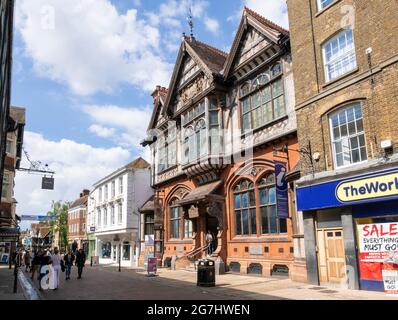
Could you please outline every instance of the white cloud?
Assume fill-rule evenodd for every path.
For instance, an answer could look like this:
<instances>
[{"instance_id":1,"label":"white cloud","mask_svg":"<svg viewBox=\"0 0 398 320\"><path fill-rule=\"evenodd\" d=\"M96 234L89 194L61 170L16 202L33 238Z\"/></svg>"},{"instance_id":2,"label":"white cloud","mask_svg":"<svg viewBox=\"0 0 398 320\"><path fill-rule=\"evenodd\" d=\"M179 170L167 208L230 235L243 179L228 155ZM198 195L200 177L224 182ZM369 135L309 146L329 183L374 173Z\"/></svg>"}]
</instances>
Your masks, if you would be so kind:
<instances>
[{"instance_id":1,"label":"white cloud","mask_svg":"<svg viewBox=\"0 0 398 320\"><path fill-rule=\"evenodd\" d=\"M25 46L26 53L33 59L34 69L40 75L62 83L66 83L75 94L82 95L88 95L100 92L112 92L120 83L128 83L144 90L152 90L156 84L168 84L172 66L164 60L159 49L160 43L160 33L158 28L151 25L146 21L138 19L136 9L129 10L124 14L119 14L113 4L108 0L70 0L66 1L50 0L19 0L16 7L16 27L21 33Z\"/></svg>"},{"instance_id":2,"label":"white cloud","mask_svg":"<svg viewBox=\"0 0 398 320\"><path fill-rule=\"evenodd\" d=\"M95 124L96 128L101 129L110 127L119 129L119 133L107 136L110 138L121 146L126 147L134 147L141 151L143 150L139 147L139 143L145 136L146 130L151 117L152 109L151 107L139 108L124 108L112 105L87 105L83 107L83 111L88 115Z\"/></svg>"},{"instance_id":3,"label":"white cloud","mask_svg":"<svg viewBox=\"0 0 398 320\"><path fill-rule=\"evenodd\" d=\"M95 134L100 137L105 138L109 138L114 136L115 134L115 129L113 128L107 128L100 125L94 124L89 127L89 131Z\"/></svg>"},{"instance_id":4,"label":"white cloud","mask_svg":"<svg viewBox=\"0 0 398 320\"><path fill-rule=\"evenodd\" d=\"M288 21L288 17L286 0L243 0L241 8L232 16L228 17L227 21L235 21L240 20L244 6L248 6L247 7L261 15L275 23L287 29L289 28Z\"/></svg>"},{"instance_id":5,"label":"white cloud","mask_svg":"<svg viewBox=\"0 0 398 320\"><path fill-rule=\"evenodd\" d=\"M220 28L219 22L215 19L211 18L207 16L206 16L204 20L204 22L206 29L215 34L217 34L219 32Z\"/></svg>"},{"instance_id":6,"label":"white cloud","mask_svg":"<svg viewBox=\"0 0 398 320\"><path fill-rule=\"evenodd\" d=\"M131 161L131 155L129 151L120 147L116 147L107 149L103 148L96 148L85 144L81 144L71 140L63 139L59 141L52 141L47 139L42 135L34 132L26 131L24 137L24 147L28 152L31 160L38 160L48 164L50 169L56 172L55 177L55 188L53 191L47 190L41 190L41 177L37 175L33 175L22 172L17 172L15 184L15 197L18 201L17 208L18 215L45 214L51 209L51 200L73 201L78 197L80 192L85 188L91 189L93 183L110 173ZM22 167L28 166L26 159L23 156Z\"/></svg>"}]
</instances>

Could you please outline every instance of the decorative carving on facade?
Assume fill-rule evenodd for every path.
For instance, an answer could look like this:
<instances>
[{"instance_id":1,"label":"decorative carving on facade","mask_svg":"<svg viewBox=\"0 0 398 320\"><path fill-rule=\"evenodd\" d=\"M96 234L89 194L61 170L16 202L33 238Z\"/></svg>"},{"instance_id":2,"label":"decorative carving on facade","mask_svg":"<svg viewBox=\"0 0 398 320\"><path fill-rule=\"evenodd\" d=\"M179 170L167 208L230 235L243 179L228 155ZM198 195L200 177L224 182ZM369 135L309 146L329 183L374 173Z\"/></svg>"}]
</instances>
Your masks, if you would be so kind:
<instances>
[{"instance_id":1,"label":"decorative carving on facade","mask_svg":"<svg viewBox=\"0 0 398 320\"><path fill-rule=\"evenodd\" d=\"M219 230L223 230L224 228L224 217L223 206L220 202L212 201L214 202L210 202L206 210L209 215L214 217L217 218L218 222L218 226Z\"/></svg>"},{"instance_id":2,"label":"decorative carving on facade","mask_svg":"<svg viewBox=\"0 0 398 320\"><path fill-rule=\"evenodd\" d=\"M182 173L179 165L178 167L174 168L163 173L158 174L156 177L156 183L159 183L167 180L173 178Z\"/></svg>"}]
</instances>

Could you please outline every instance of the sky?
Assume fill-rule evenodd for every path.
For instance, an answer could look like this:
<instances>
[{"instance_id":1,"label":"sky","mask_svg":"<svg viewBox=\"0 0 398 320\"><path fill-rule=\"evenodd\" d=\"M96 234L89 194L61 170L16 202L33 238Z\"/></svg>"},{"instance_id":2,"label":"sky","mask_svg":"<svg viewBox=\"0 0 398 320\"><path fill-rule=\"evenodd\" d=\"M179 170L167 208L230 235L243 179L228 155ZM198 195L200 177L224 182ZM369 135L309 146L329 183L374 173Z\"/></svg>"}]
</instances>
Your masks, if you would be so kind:
<instances>
[{"instance_id":1,"label":"sky","mask_svg":"<svg viewBox=\"0 0 398 320\"><path fill-rule=\"evenodd\" d=\"M17 0L15 11L14 50L12 84L12 105L26 108L26 119L24 146L31 160L48 164L48 168L55 171L55 190L41 190L41 176L18 171L15 181L14 197L18 200L17 215L45 215L51 208L52 201L74 201L83 189L91 189L95 182L139 156L148 160L148 151L139 145L145 134L152 110L152 99L150 95L157 85L168 87L173 68L181 42L182 32L190 33L187 18L190 6L192 10L195 37L228 53L234 39L245 5L283 27L288 28L286 0L123 0ZM22 167L30 167L25 155L22 160ZM28 227L29 223L23 222L22 229Z\"/></svg>"}]
</instances>

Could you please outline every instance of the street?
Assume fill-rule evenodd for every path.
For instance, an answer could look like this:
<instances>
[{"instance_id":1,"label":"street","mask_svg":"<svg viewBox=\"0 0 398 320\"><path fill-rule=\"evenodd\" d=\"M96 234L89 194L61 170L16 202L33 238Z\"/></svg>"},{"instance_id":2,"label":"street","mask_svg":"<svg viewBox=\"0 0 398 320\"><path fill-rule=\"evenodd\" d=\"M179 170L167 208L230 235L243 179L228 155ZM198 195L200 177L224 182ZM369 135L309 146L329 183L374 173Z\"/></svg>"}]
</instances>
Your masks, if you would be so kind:
<instances>
[{"instance_id":1,"label":"street","mask_svg":"<svg viewBox=\"0 0 398 320\"><path fill-rule=\"evenodd\" d=\"M321 300L359 300L370 299L374 300L389 299L398 299L398 298L388 297L383 292L374 292L321 287L300 283L295 283L288 279L278 278L270 278L229 274L217 276L216 281L216 287L196 287L196 273L182 270L174 271L167 269L160 269L158 275L154 277L148 277L142 269L124 269L119 273L116 266L98 266L94 267L86 266L84 270L82 279L77 279L77 268L73 266L71 280L65 281L65 273L61 273L61 284L58 290L46 290L41 292L44 299L51 300L282 300L286 299ZM38 286L38 280L33 282Z\"/></svg>"}]
</instances>

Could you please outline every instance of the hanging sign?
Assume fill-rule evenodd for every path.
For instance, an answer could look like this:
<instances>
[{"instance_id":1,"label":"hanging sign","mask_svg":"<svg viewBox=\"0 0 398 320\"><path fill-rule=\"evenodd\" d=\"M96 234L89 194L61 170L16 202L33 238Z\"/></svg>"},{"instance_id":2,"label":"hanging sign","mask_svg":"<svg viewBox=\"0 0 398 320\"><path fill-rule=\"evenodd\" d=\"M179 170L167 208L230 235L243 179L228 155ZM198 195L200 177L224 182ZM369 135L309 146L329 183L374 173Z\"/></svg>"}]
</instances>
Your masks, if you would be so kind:
<instances>
[{"instance_id":1,"label":"hanging sign","mask_svg":"<svg viewBox=\"0 0 398 320\"><path fill-rule=\"evenodd\" d=\"M43 177L42 180L42 189L49 190L54 190L54 178L52 177Z\"/></svg>"},{"instance_id":2,"label":"hanging sign","mask_svg":"<svg viewBox=\"0 0 398 320\"><path fill-rule=\"evenodd\" d=\"M276 188L277 214L278 218L282 218L285 219L289 217L288 200L288 184L286 180L286 163L274 161L275 166Z\"/></svg>"}]
</instances>

